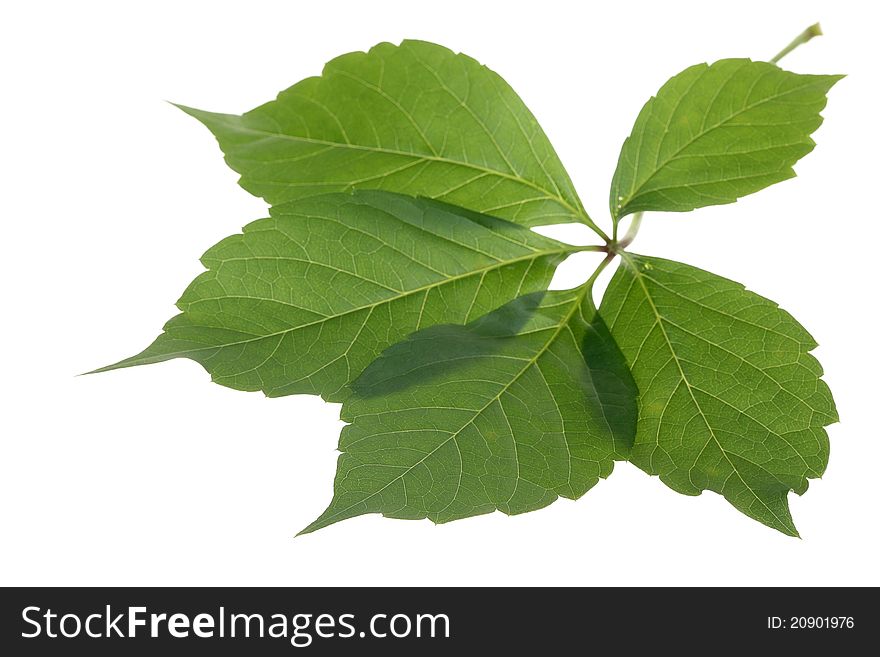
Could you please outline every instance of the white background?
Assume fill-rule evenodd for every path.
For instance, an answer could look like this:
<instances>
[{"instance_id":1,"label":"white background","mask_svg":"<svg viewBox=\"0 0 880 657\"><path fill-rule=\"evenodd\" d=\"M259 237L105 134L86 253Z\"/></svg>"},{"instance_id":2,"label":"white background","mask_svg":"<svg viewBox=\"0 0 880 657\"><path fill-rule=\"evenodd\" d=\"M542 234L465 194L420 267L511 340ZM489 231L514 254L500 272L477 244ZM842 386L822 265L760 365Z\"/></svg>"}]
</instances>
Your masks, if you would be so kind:
<instances>
[{"instance_id":1,"label":"white background","mask_svg":"<svg viewBox=\"0 0 880 657\"><path fill-rule=\"evenodd\" d=\"M630 585L878 585L880 460L877 338L878 218L873 192L877 189L877 16L869 2L612 3L342 2L250 2L52 3L5 3L0 11L0 181L2 312L0 378L0 584L179 585ZM431 40L468 53L503 74L536 114L566 165L593 217L607 226L607 190L621 144L642 104L671 75L693 63L734 56L768 58L816 19L827 32L783 61L791 71L850 74L832 90L815 151L796 166L799 177L731 205L684 214L647 215L634 250L685 261L742 282L791 311L813 334L843 421L830 428L832 455L826 476L790 502L803 540L788 538L744 517L718 496L682 497L627 463L577 502L559 501L546 510L511 518L498 513L443 525L364 516L294 540L293 535L321 512L331 498L339 408L313 397L266 398L213 385L200 366L187 360L87 377L74 375L139 351L157 334L187 282L201 271L197 258L210 245L266 212L264 203L241 190L208 131L163 100L236 113L262 103L338 54L408 37ZM591 265L587 254L562 266L555 288L580 282ZM569 228L553 234L582 241L588 234Z\"/></svg>"}]
</instances>

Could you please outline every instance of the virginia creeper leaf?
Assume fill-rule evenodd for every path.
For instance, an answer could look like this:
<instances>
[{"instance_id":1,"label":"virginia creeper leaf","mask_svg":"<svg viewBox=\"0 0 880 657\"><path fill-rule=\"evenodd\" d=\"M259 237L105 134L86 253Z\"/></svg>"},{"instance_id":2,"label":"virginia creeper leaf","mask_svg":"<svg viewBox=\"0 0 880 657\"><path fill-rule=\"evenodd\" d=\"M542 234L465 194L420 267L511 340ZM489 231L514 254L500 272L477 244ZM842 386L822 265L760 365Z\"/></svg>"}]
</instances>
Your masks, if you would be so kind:
<instances>
[{"instance_id":1,"label":"virginia creeper leaf","mask_svg":"<svg viewBox=\"0 0 880 657\"><path fill-rule=\"evenodd\" d=\"M618 241L616 224L627 214L645 211L684 211L734 200L795 175L792 166L812 149L828 90L843 76L794 74L767 63L734 58L690 67L668 81L645 105L623 145L611 187L612 240L589 218L548 139L520 98L499 76L469 57L427 42L407 41L340 56L327 64L321 76L304 80L242 116L181 108L209 127L244 188L271 203L270 215L215 245L201 259L207 270L190 283L162 334L144 352L98 371L188 357L202 364L219 384L274 396L308 392L342 404L343 429L333 498L328 508L304 533L365 513L442 522L499 510L510 515L541 508L560 497L577 498L611 472L615 460L627 459L683 494L717 491L742 512L786 534L797 535L788 507L788 492L802 493L826 468L829 447L825 426L837 420L835 405L811 351L817 344L791 316L739 284L684 264L626 253L640 222ZM594 276L574 290L545 292L556 266L569 254L588 249L622 257L597 313L591 297ZM532 226L575 221L586 223L606 244L573 247L531 232ZM773 60L819 33L813 25Z\"/></svg>"},{"instance_id":2,"label":"virginia creeper leaf","mask_svg":"<svg viewBox=\"0 0 880 657\"><path fill-rule=\"evenodd\" d=\"M576 499L612 471L614 459L625 458L632 443L636 419L636 390L619 350L594 308L587 287L529 295L516 300L466 326L435 325L390 348L366 370L353 385L354 392L343 404L341 418L350 424L343 429L334 496L329 508L303 532L309 532L357 515L378 512L390 517L444 522L498 510L511 515L542 508L560 496Z\"/></svg>"},{"instance_id":3,"label":"virginia creeper leaf","mask_svg":"<svg viewBox=\"0 0 880 657\"><path fill-rule=\"evenodd\" d=\"M783 70L773 64L742 59L724 59L710 65L699 64L686 69L669 80L644 106L637 118L631 134L624 142L611 186L610 207L615 219L637 211L688 211L709 205L725 204L796 175L791 166L815 147L810 135L822 124L820 113L826 103L826 93L843 75L800 75Z\"/></svg>"},{"instance_id":4,"label":"virginia creeper leaf","mask_svg":"<svg viewBox=\"0 0 880 657\"><path fill-rule=\"evenodd\" d=\"M230 166L241 175L240 185L273 204L321 193L359 188L372 188L434 198L530 226L575 221L587 216L565 169L533 115L501 77L469 57L434 44L418 41L404 41L398 46L383 42L367 52L348 53L328 63L320 77L307 78L278 95L277 99L239 116L182 108L205 124L215 134Z\"/></svg>"},{"instance_id":5,"label":"virginia creeper leaf","mask_svg":"<svg viewBox=\"0 0 880 657\"><path fill-rule=\"evenodd\" d=\"M467 322L524 293L545 289L556 266L567 254L578 250L509 222L425 199L414 199L378 190L320 196L274 206L271 218L259 220L210 249L201 260L208 270L194 280L177 303L182 313L170 320L157 340L141 353L103 370L188 357L202 364L217 383L241 390L261 390L270 396L309 392L337 402L346 395L346 387L382 350L416 330L439 323Z\"/></svg>"},{"instance_id":6,"label":"virginia creeper leaf","mask_svg":"<svg viewBox=\"0 0 880 657\"><path fill-rule=\"evenodd\" d=\"M791 489L800 495L806 491L809 479L821 476L827 464L829 448L825 426L838 420L834 402L822 378L822 368L810 352L817 344L804 328L773 302L744 289L742 285L691 266L662 259L626 254L602 301L601 312L630 367L640 393L639 421L631 461L678 492L694 496L707 489L721 494L741 512L788 535L797 535L786 500Z\"/></svg>"}]
</instances>

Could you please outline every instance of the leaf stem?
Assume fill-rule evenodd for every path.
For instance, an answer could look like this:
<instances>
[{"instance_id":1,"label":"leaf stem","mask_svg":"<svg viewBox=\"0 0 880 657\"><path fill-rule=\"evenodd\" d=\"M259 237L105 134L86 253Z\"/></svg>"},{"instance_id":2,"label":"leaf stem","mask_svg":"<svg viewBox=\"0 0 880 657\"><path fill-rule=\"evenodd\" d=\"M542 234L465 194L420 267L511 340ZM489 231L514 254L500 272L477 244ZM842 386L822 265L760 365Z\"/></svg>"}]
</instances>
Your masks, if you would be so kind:
<instances>
[{"instance_id":1,"label":"leaf stem","mask_svg":"<svg viewBox=\"0 0 880 657\"><path fill-rule=\"evenodd\" d=\"M581 212L580 217L581 221L592 230L607 243L611 241L611 239L585 212Z\"/></svg>"},{"instance_id":2,"label":"leaf stem","mask_svg":"<svg viewBox=\"0 0 880 657\"><path fill-rule=\"evenodd\" d=\"M612 240L608 242L605 246L599 249L608 253L612 256L624 253L624 249L631 244L638 234L643 216L643 211L633 213L628 230L622 239L618 239L618 228L619 222L615 222L614 227L614 235Z\"/></svg>"},{"instance_id":3,"label":"leaf stem","mask_svg":"<svg viewBox=\"0 0 880 657\"><path fill-rule=\"evenodd\" d=\"M593 285L598 277L611 261L615 258L617 254L613 252L609 252L606 256L600 263L588 279L581 286L585 288L591 290Z\"/></svg>"},{"instance_id":4,"label":"leaf stem","mask_svg":"<svg viewBox=\"0 0 880 657\"><path fill-rule=\"evenodd\" d=\"M819 23L815 23L806 29L784 48L774 57L770 59L770 63L777 64L781 59L799 46L809 41L814 37L819 36L823 34Z\"/></svg>"},{"instance_id":5,"label":"leaf stem","mask_svg":"<svg viewBox=\"0 0 880 657\"><path fill-rule=\"evenodd\" d=\"M618 249L623 250L630 244L631 244L636 237L640 228L643 215L643 212L637 212L632 215L631 222L627 232L621 240L616 245Z\"/></svg>"},{"instance_id":6,"label":"leaf stem","mask_svg":"<svg viewBox=\"0 0 880 657\"><path fill-rule=\"evenodd\" d=\"M593 298L592 291L596 280L608 265L618 255L613 251L608 251L605 257L586 281L577 288L579 291L578 298L580 303L587 302L594 312L596 309L595 301Z\"/></svg>"}]
</instances>

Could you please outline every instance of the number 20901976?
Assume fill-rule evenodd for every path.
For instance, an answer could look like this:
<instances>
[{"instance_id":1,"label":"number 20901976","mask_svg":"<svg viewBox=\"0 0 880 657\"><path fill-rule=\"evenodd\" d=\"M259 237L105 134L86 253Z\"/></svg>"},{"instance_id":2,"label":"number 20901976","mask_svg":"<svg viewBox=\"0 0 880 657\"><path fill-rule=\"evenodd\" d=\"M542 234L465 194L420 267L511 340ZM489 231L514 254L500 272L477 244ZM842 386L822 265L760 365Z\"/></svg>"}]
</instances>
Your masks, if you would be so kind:
<instances>
[{"instance_id":1,"label":"number 20901976","mask_svg":"<svg viewBox=\"0 0 880 657\"><path fill-rule=\"evenodd\" d=\"M767 629L854 629L854 618L850 616L793 616L785 618L777 616L767 616Z\"/></svg>"}]
</instances>

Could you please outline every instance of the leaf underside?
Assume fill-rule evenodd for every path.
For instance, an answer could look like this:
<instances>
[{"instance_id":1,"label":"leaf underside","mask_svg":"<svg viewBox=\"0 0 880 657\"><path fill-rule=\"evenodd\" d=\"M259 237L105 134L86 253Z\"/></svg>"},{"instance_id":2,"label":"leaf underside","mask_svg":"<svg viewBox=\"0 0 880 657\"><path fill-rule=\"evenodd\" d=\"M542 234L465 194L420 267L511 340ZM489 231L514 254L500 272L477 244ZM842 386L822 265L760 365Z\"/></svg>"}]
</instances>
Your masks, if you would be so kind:
<instances>
[{"instance_id":1,"label":"leaf underside","mask_svg":"<svg viewBox=\"0 0 880 657\"><path fill-rule=\"evenodd\" d=\"M615 459L625 458L634 438L636 417L635 388L622 357L584 289L526 295L466 326L438 326L419 332L387 350L354 384L354 393L343 404L341 418L348 423L340 437L340 456L333 500L327 510L303 532L313 531L344 519L372 512L391 517L443 522L494 511L515 514L542 508L561 496L576 499L610 473Z\"/></svg>"},{"instance_id":2,"label":"leaf underside","mask_svg":"<svg viewBox=\"0 0 880 657\"><path fill-rule=\"evenodd\" d=\"M273 204L318 194L355 188L379 189L437 199L530 226L577 221L585 213L572 184L555 151L533 115L501 77L469 57L428 42L404 41L398 46L383 42L367 52L348 53L326 64L322 76L305 79L278 95L277 99L239 116L180 107L203 123L217 138L230 166L241 175L240 185Z\"/></svg>"},{"instance_id":3,"label":"leaf underside","mask_svg":"<svg viewBox=\"0 0 880 657\"><path fill-rule=\"evenodd\" d=\"M794 319L774 303L745 289L742 285L688 265L661 259L627 254L613 278L601 303L601 313L628 363L640 393L638 429L630 461L680 493L695 495L709 489L721 494L741 512L788 535L797 535L788 507L788 492L805 493L809 479L821 476L828 462L829 446L825 426L837 421L835 406L818 362L810 353L817 343Z\"/></svg>"},{"instance_id":4,"label":"leaf underside","mask_svg":"<svg viewBox=\"0 0 880 657\"><path fill-rule=\"evenodd\" d=\"M704 206L731 203L741 197L795 176L792 165L815 147L810 135L822 124L820 113L826 103L826 93L843 75L802 75L785 71L772 64L744 59L724 59L710 65L701 64L690 67L668 81L643 108L622 148L611 188L610 201L612 216L616 219L637 211L688 211Z\"/></svg>"}]
</instances>

